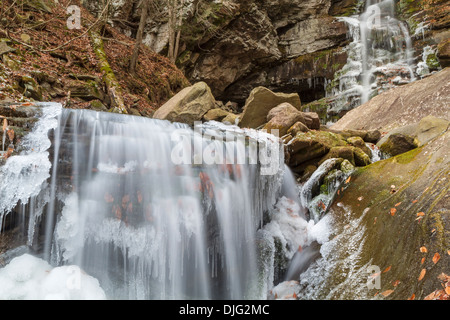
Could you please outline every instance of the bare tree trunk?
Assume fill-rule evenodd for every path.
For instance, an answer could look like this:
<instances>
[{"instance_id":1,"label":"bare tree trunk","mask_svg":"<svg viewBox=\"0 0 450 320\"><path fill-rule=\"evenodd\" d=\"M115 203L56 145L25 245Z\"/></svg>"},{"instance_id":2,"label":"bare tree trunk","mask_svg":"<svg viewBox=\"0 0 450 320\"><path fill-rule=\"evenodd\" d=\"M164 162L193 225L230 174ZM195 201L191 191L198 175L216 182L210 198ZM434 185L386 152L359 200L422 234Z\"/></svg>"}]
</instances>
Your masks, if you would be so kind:
<instances>
[{"instance_id":1,"label":"bare tree trunk","mask_svg":"<svg viewBox=\"0 0 450 320\"><path fill-rule=\"evenodd\" d=\"M168 57L170 61L174 62L176 58L175 57L175 42L176 34L177 16L177 12L178 0L168 0L168 10L169 22L168 20L169 28L169 42Z\"/></svg>"},{"instance_id":2,"label":"bare tree trunk","mask_svg":"<svg viewBox=\"0 0 450 320\"><path fill-rule=\"evenodd\" d=\"M138 60L140 47L142 43L144 30L146 23L148 15L148 11L150 0L143 0L143 4L140 22L139 25L137 35L136 42L133 53L131 58L130 67L130 72L131 74L135 74L137 62Z\"/></svg>"},{"instance_id":3,"label":"bare tree trunk","mask_svg":"<svg viewBox=\"0 0 450 320\"><path fill-rule=\"evenodd\" d=\"M173 61L171 62L175 63L179 53L179 49L181 36L181 29L183 18L183 12L182 12L184 4L184 0L181 0L179 12L179 16L176 28L178 29L177 32L176 38L173 40L175 41L173 55Z\"/></svg>"}]
</instances>

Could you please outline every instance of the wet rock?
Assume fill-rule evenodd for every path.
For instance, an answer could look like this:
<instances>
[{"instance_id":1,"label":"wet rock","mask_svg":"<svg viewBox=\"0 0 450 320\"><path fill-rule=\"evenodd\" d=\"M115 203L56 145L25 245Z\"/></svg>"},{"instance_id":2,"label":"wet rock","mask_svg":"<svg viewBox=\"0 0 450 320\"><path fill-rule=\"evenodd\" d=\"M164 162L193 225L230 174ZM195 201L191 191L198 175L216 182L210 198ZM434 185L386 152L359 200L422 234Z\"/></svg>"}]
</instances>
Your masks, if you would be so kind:
<instances>
[{"instance_id":1,"label":"wet rock","mask_svg":"<svg viewBox=\"0 0 450 320\"><path fill-rule=\"evenodd\" d=\"M287 151L290 155L289 166L297 173L302 174L308 164L317 166L321 159L334 147L343 147L348 146L346 142L340 135L325 131L317 131L302 132L298 132L295 137L286 144Z\"/></svg>"},{"instance_id":2,"label":"wet rock","mask_svg":"<svg viewBox=\"0 0 450 320\"><path fill-rule=\"evenodd\" d=\"M376 299L402 300L410 298L414 292L415 300L421 300L437 289L442 289L438 276L443 272L448 274L450 257L447 253L450 227L450 212L448 208L448 179L450 134L448 131L421 147L363 168L357 168L345 190L329 211L337 235L348 231L349 225L355 224L354 232L349 232L349 237L341 236L332 248L332 261L341 261L334 265L323 263L327 270L323 285L311 287L307 285L302 290L314 290L315 295L334 299L373 299L377 291L382 292L393 289L392 283L400 279L400 284L387 298L379 294ZM382 274L381 288L368 289L366 281L361 281L360 277L348 279L348 270L342 271L342 263L358 261L351 270L352 274L368 273L366 267L370 265L379 266L381 272L392 265L389 271ZM335 283L339 289L330 294L329 283ZM438 252L441 258L437 263L432 262L431 257ZM417 281L423 269L427 271L423 279ZM429 254L418 252L423 245ZM396 208L395 215L389 214L389 208ZM392 185L397 186L397 192L392 193ZM314 274L321 274L320 270L312 270ZM360 231L364 233L356 237ZM409 266L399 268L394 266ZM362 244L354 247L355 243ZM416 214L422 212L423 216ZM426 258L422 263L421 258Z\"/></svg>"},{"instance_id":3,"label":"wet rock","mask_svg":"<svg viewBox=\"0 0 450 320\"><path fill-rule=\"evenodd\" d=\"M448 102L450 98L450 68L446 68L422 80L419 80L409 84L392 89L373 98L368 102L349 112L341 119L332 126L331 129L338 130L358 129L359 130L378 130L381 132L389 132L396 128L416 123L425 117L430 115L439 118L450 120L450 110L448 107Z\"/></svg>"},{"instance_id":4,"label":"wet rock","mask_svg":"<svg viewBox=\"0 0 450 320\"><path fill-rule=\"evenodd\" d=\"M371 163L371 159L370 156L366 154L363 150L357 147L355 147L353 151L354 155L355 163L356 166L363 167L368 165Z\"/></svg>"},{"instance_id":5,"label":"wet rock","mask_svg":"<svg viewBox=\"0 0 450 320\"><path fill-rule=\"evenodd\" d=\"M360 137L351 137L347 139L347 142L351 145L359 148L370 157L372 153L370 149L366 144L364 140Z\"/></svg>"},{"instance_id":6,"label":"wet rock","mask_svg":"<svg viewBox=\"0 0 450 320\"><path fill-rule=\"evenodd\" d=\"M239 115L233 114L234 113L229 113L223 120L222 118L222 123L234 125L237 125L239 121Z\"/></svg>"},{"instance_id":7,"label":"wet rock","mask_svg":"<svg viewBox=\"0 0 450 320\"><path fill-rule=\"evenodd\" d=\"M334 158L341 158L349 161L350 163L354 165L355 164L355 160L354 151L355 147L349 146L338 146L340 147L335 147L331 148L327 155L320 160L319 165L326 161L326 160Z\"/></svg>"}]
</instances>

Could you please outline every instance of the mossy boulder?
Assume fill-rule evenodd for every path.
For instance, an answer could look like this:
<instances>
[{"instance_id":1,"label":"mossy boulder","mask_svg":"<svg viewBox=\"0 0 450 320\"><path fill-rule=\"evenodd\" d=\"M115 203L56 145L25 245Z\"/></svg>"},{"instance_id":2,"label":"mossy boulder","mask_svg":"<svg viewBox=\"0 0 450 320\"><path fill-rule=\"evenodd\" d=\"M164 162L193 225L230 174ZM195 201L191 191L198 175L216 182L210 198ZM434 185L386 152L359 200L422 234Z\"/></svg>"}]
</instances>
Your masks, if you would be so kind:
<instances>
[{"instance_id":1,"label":"mossy boulder","mask_svg":"<svg viewBox=\"0 0 450 320\"><path fill-rule=\"evenodd\" d=\"M73 98L77 98L86 101L99 100L104 102L106 95L99 83L95 81L91 80L90 81L70 80L66 86L66 90L70 92L70 96Z\"/></svg>"},{"instance_id":2,"label":"mossy boulder","mask_svg":"<svg viewBox=\"0 0 450 320\"><path fill-rule=\"evenodd\" d=\"M355 160L354 151L355 147L349 146L337 146L339 147L334 147L330 149L326 156L321 159L319 163L320 164L331 158L340 158L348 160L348 161L354 165L355 164Z\"/></svg>"},{"instance_id":3,"label":"mossy boulder","mask_svg":"<svg viewBox=\"0 0 450 320\"><path fill-rule=\"evenodd\" d=\"M409 151L418 147L418 142L411 136L406 135L401 133L397 133L389 135L387 141L380 145L380 150L386 154L391 156L395 156Z\"/></svg>"},{"instance_id":4,"label":"mossy boulder","mask_svg":"<svg viewBox=\"0 0 450 320\"><path fill-rule=\"evenodd\" d=\"M356 170L343 191L338 195L329 212L333 234L327 244L327 250L332 254L323 256L324 263L309 270L309 274L322 274L321 278L313 286L305 284L303 290L314 289L314 299L382 299L405 300L410 298L421 300L437 290L442 290L440 275L450 270L450 257L448 253L450 241L450 211L448 206L450 154L449 155L450 133L446 132L424 146ZM370 275L375 274L374 267L380 272L380 286L371 288L366 285L371 282Z\"/></svg>"},{"instance_id":5,"label":"mossy boulder","mask_svg":"<svg viewBox=\"0 0 450 320\"><path fill-rule=\"evenodd\" d=\"M318 165L319 161L334 147L343 147L347 146L346 141L340 136L331 132L311 130L307 132L298 132L290 141L286 143L286 149L289 154L289 166L296 172L302 174L307 165Z\"/></svg>"},{"instance_id":6,"label":"mossy boulder","mask_svg":"<svg viewBox=\"0 0 450 320\"><path fill-rule=\"evenodd\" d=\"M347 142L351 145L359 148L370 157L371 156L371 152L370 148L366 145L365 141L360 137L351 137L347 139Z\"/></svg>"}]
</instances>

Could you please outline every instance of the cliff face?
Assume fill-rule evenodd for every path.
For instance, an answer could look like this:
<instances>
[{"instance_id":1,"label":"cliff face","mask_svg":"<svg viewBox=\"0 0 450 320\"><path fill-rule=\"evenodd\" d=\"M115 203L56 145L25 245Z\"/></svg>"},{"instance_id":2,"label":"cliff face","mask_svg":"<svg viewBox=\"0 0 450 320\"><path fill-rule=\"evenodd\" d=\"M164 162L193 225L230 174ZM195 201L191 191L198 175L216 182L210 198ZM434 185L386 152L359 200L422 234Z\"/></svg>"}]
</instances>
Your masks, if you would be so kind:
<instances>
[{"instance_id":1,"label":"cliff face","mask_svg":"<svg viewBox=\"0 0 450 320\"><path fill-rule=\"evenodd\" d=\"M347 59L343 47L347 42L347 29L344 23L337 20L337 16L350 15L357 10L357 0L275 0L269 1L253 0L244 2L234 1L223 1L219 4L212 1L189 1L184 12L185 20L181 30L181 50L177 63L192 82L205 81L211 88L213 93L218 99L244 102L250 92L255 86L264 85L276 91L288 92L296 91L308 102L324 97L324 89L317 93L311 86L311 79L315 79L317 87L323 88L325 79L331 80L335 71L342 67ZM144 42L157 52L166 53L168 41L168 31L167 14L153 14L153 18L149 19L144 38ZM122 21L137 22L139 14L138 1L134 0L115 6L111 21L126 34L134 34L137 29L129 23L125 25ZM84 4L93 11L97 10L95 1L87 0Z\"/></svg>"},{"instance_id":2,"label":"cliff face","mask_svg":"<svg viewBox=\"0 0 450 320\"><path fill-rule=\"evenodd\" d=\"M362 12L366 1L350 0L252 0L243 2L234 0L213 1L207 0L186 0L182 13L181 42L177 65L182 69L191 82L204 81L210 86L214 95L220 100L240 102L241 106L253 88L263 86L278 92L298 92L305 104L326 97L326 87L347 62L348 54L346 47L349 43L349 28L339 17L349 16ZM414 42L416 63L422 61L430 66L429 71L436 70L449 63L449 36L448 0L425 1L397 0L396 5L396 15L407 23ZM163 0L156 1L145 30L144 42L158 53L166 54L169 39L167 14ZM113 2L113 11L110 16L112 23L126 34L133 36L136 32L136 26L139 20L139 0L123 2ZM93 11L97 10L98 2L91 0L85 0L85 5ZM424 47L428 48L424 55Z\"/></svg>"}]
</instances>

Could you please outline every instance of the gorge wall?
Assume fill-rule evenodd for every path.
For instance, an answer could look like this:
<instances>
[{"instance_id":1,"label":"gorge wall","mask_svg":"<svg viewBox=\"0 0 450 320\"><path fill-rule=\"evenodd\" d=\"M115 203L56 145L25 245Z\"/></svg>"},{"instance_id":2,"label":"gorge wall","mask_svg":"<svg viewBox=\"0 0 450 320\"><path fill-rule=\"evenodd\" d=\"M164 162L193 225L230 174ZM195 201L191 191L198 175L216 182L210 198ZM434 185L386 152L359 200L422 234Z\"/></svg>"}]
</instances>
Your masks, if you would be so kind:
<instances>
[{"instance_id":1,"label":"gorge wall","mask_svg":"<svg viewBox=\"0 0 450 320\"><path fill-rule=\"evenodd\" d=\"M192 0L184 2L180 49L177 64L185 73L191 82L204 81L210 86L214 95L220 100L239 102L241 106L253 88L263 86L277 92L298 92L304 104L322 99L326 96L326 87L334 80L336 73L342 69L347 62L348 54L346 47L351 41L348 26L340 17L350 16L364 11L365 1L351 0L277 0L266 1L254 0L242 2L225 0L221 1L208 1ZM449 54L448 47L449 20L446 14L448 7L448 1L421 1L395 0L396 15L408 25L415 49L414 60L429 72L447 66ZM169 40L167 15L164 6L155 5L148 21L143 42L159 53L165 54ZM136 33L140 12L138 0L115 3L111 21L125 33L131 35ZM93 11L97 10L94 1L86 0L85 5ZM310 106L316 109L328 101Z\"/></svg>"}]
</instances>

